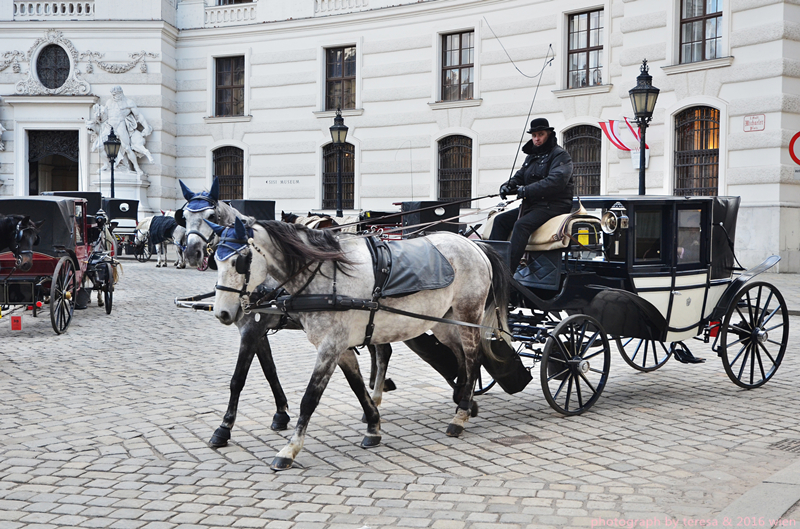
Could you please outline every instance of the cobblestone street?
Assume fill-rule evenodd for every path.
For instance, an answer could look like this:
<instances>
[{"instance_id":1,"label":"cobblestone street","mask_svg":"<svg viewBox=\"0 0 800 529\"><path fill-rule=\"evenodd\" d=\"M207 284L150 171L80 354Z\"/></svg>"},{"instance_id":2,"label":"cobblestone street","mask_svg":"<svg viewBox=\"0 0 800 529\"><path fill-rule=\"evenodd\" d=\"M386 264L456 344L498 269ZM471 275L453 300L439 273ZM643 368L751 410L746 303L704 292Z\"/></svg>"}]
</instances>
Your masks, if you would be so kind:
<instances>
[{"instance_id":1,"label":"cobblestone street","mask_svg":"<svg viewBox=\"0 0 800 529\"><path fill-rule=\"evenodd\" d=\"M777 375L763 387L748 392L731 383L711 347L695 340L688 344L704 364L682 365L673 359L655 373L638 373L625 364L612 344L613 362L609 382L599 402L583 416L563 417L550 409L540 390L538 369L525 391L509 396L496 387L479 398L480 415L470 420L461 439L448 438L444 432L455 410L450 389L437 373L403 345L395 345L389 372L398 389L385 394L381 407L383 442L369 451L358 446L366 430L359 406L340 371L334 375L309 426L306 444L292 469L276 474L268 467L293 431L275 432L269 428L275 408L271 392L256 361L252 367L229 446L214 450L206 444L223 417L238 346L238 329L219 324L212 314L175 309L173 298L211 291L217 275L125 260L110 316L94 304L76 313L66 335L54 335L47 311L37 318L25 313L22 331L11 331L10 318L0 318L0 528L96 527L164 529L198 527L341 528L433 527L438 529L631 526L699 526L702 521L758 526L783 515L797 527L800 487L800 422L797 415L800 319L793 317L790 345ZM301 331L282 331L270 337L279 375L289 400L292 429L316 355ZM359 357L363 374L370 372L367 352Z\"/></svg>"}]
</instances>

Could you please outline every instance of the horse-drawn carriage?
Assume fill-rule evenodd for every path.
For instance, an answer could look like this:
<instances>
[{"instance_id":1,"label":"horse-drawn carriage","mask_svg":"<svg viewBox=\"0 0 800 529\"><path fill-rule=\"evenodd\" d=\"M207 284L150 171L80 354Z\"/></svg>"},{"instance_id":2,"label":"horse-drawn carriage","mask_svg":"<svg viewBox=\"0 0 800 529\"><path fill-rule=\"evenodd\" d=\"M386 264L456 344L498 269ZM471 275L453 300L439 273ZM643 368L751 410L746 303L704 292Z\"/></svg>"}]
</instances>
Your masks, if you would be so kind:
<instances>
[{"instance_id":1,"label":"horse-drawn carriage","mask_svg":"<svg viewBox=\"0 0 800 529\"><path fill-rule=\"evenodd\" d=\"M104 240L106 218L102 215L91 214L88 198L69 196L39 196L35 197L13 197L0 199L0 214L7 216L17 215L37 221L38 229L28 248L20 246L0 254L0 308L5 312L30 308L35 318L44 306L48 304L52 327L57 334L63 334L71 323L76 304L88 301L88 288L97 291L103 296L107 314L111 311L114 282L113 250L95 244ZM23 264L22 252L30 255L30 262ZM25 235L15 235L21 241Z\"/></svg>"},{"instance_id":2,"label":"horse-drawn carriage","mask_svg":"<svg viewBox=\"0 0 800 529\"><path fill-rule=\"evenodd\" d=\"M531 237L527 265L512 276L490 256L507 254L508 242L482 241L477 253L458 243L456 235L432 235L430 241L447 260L462 259L454 268L456 280L447 284L447 266L424 244L416 245L428 252L421 262L410 257L412 246L387 248L368 236L323 237L300 228L286 229L274 221L247 227L237 220L235 228L214 227L220 241L216 256L219 267L214 305L197 299L177 300L179 306L210 310L225 324L240 320L242 314L299 317L320 355L308 392L323 391L312 383L331 369L332 349L370 343L401 340L439 371L453 388L458 410L447 435L459 435L468 417L478 412L471 395L483 393L497 381L510 394L522 390L532 378L531 371L537 366L544 396L552 408L565 415L581 414L597 402L609 377L612 341L616 343L625 362L643 372L660 368L672 356L685 363L697 362L684 341L694 337L711 343L729 377L742 388L756 388L773 377L783 358L788 340L788 312L781 293L769 283L749 281L778 262L776 255L747 271L738 267L733 251L739 199L728 197L590 197L577 202L578 211L552 220ZM301 410L296 436L277 456L272 468L287 468L299 450L311 410ZM362 444L372 447L380 437L369 404L353 385L364 407L368 433ZM392 265L399 270L405 285L433 284L432 291L421 288L388 293ZM469 267L490 269L470 284L459 277ZM278 280L270 289L256 288L269 272ZM290 241L297 236L313 248L306 252ZM511 294L506 302L497 278L501 275ZM491 378L481 378L474 366L482 362ZM371 260L373 273L360 264L354 273L347 268ZM425 327L431 330L414 338L409 334ZM496 319L490 319L493 304L497 304ZM286 269L286 255L295 260ZM399 318L399 327L385 328Z\"/></svg>"}]
</instances>

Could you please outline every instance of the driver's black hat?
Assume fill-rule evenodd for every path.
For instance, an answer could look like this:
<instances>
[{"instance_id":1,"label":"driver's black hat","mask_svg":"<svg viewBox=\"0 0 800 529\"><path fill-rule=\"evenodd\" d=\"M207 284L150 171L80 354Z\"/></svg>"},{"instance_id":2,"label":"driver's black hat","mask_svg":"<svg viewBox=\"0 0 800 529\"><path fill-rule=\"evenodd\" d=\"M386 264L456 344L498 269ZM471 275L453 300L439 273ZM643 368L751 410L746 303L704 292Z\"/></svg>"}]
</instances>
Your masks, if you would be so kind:
<instances>
[{"instance_id":1,"label":"driver's black hat","mask_svg":"<svg viewBox=\"0 0 800 529\"><path fill-rule=\"evenodd\" d=\"M532 120L530 124L530 130L527 131L529 134L534 132L547 130L545 131L553 132L554 128L550 127L547 118L537 118Z\"/></svg>"}]
</instances>

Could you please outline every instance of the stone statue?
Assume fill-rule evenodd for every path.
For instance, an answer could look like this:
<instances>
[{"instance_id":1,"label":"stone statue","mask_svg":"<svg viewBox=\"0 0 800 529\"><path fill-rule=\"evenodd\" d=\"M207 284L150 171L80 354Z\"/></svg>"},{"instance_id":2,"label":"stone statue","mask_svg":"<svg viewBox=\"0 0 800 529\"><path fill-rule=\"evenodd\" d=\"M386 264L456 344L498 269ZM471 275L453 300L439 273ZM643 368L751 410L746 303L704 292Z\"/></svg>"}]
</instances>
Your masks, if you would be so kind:
<instances>
[{"instance_id":1,"label":"stone statue","mask_svg":"<svg viewBox=\"0 0 800 529\"><path fill-rule=\"evenodd\" d=\"M120 86L116 86L111 89L112 98L104 106L95 104L92 109L92 117L86 125L92 136L92 151L99 151L104 161L102 171L109 168L103 144L107 139L112 127L121 144L120 149L115 161L115 167L119 167L125 162L124 167L131 171L131 164L139 177L144 175L137 161L138 157L145 156L152 164L153 160L151 153L145 146L145 138L152 133L152 129L135 103L130 99L126 98Z\"/></svg>"}]
</instances>

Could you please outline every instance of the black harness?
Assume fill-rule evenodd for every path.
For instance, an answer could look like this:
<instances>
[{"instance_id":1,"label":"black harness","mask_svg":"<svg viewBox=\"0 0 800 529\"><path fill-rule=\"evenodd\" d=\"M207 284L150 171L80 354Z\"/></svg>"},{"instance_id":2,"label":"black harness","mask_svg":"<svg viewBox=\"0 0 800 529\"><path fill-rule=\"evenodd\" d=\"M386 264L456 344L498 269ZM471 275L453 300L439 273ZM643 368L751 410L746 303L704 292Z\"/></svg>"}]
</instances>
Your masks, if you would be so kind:
<instances>
[{"instance_id":1,"label":"black harness","mask_svg":"<svg viewBox=\"0 0 800 529\"><path fill-rule=\"evenodd\" d=\"M245 278L243 287L240 289L235 289L222 285L215 285L215 289L227 292L237 293L242 297L249 297L250 293L246 291L250 280L250 271L252 260L252 250L249 249L248 241L234 238L224 237L220 239L218 246L222 246L227 248L236 254L234 265L236 272ZM243 246L237 247L231 246L231 243Z\"/></svg>"}]
</instances>

